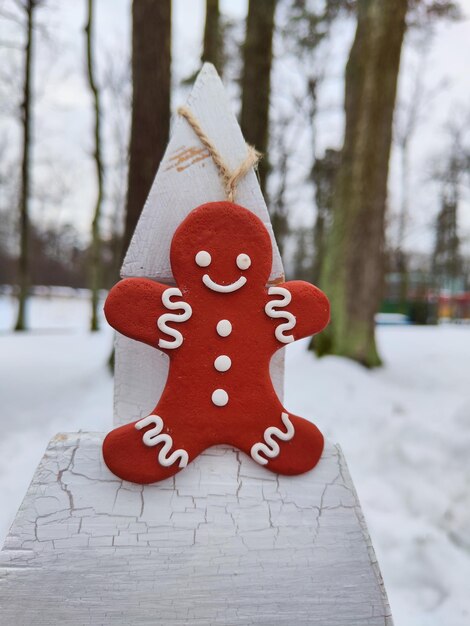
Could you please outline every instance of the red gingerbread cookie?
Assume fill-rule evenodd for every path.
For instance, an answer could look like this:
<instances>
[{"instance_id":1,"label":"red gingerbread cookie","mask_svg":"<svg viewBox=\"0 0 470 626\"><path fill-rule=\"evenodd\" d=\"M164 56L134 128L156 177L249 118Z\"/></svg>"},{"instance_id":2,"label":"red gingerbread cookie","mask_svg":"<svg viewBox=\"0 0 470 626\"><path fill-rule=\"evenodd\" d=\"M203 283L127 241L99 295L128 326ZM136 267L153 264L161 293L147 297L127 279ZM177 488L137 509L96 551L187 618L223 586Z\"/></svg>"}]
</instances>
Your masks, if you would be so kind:
<instances>
[{"instance_id":1,"label":"red gingerbread cookie","mask_svg":"<svg viewBox=\"0 0 470 626\"><path fill-rule=\"evenodd\" d=\"M216 202L203 205L193 210L177 229L172 241L170 255L172 270L178 287L169 287L148 279L134 278L122 280L110 292L105 304L105 314L108 321L120 333L159 349L170 356L170 365L167 383L160 400L150 416L118 428L108 434L103 444L104 459L110 470L120 478L138 483L151 483L173 476L208 447L219 444L229 444L243 451L271 471L283 474L300 474L316 466L323 449L323 435L311 422L291 414L283 407L274 390L269 372L269 364L274 352L288 343L321 331L329 322L329 303L322 291L307 282L293 281L266 288L272 264L272 249L269 234L260 219L243 207L227 202Z\"/></svg>"}]
</instances>

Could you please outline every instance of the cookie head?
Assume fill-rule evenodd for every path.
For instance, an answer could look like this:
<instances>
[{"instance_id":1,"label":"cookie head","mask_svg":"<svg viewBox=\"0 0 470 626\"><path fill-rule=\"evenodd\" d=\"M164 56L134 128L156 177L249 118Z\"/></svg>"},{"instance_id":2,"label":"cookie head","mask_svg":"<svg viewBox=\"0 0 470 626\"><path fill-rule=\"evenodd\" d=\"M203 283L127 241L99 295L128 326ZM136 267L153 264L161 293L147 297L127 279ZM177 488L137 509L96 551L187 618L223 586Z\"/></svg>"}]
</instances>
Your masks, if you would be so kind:
<instances>
[{"instance_id":1,"label":"cookie head","mask_svg":"<svg viewBox=\"0 0 470 626\"><path fill-rule=\"evenodd\" d=\"M173 274L180 287L192 289L197 288L209 293L225 294L250 291L265 286L270 274L272 263L272 248L269 234L261 220L247 209L229 202L215 202L202 205L192 211L176 230L171 246L170 257Z\"/></svg>"}]
</instances>

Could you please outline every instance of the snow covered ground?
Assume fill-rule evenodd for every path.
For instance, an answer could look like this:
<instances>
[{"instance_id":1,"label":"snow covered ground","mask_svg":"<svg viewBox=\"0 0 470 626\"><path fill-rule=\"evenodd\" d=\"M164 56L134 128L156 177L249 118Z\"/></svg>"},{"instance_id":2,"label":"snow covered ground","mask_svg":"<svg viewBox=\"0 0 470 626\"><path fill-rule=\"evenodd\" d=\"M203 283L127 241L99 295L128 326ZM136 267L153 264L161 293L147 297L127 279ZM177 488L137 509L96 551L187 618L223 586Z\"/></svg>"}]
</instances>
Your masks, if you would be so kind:
<instances>
[{"instance_id":1,"label":"snow covered ground","mask_svg":"<svg viewBox=\"0 0 470 626\"><path fill-rule=\"evenodd\" d=\"M342 358L330 357L319 360L306 351L305 341L289 346L287 359L286 404L293 412L313 419L328 437L342 445L361 500L386 583L396 626L469 626L470 617L470 327L461 326L409 327L380 327L377 334L386 365L381 370L370 372ZM113 339L109 328L94 334L87 333L88 303L85 298L33 298L30 313L34 331L19 335L10 334L15 305L7 295L0 298L0 480L0 537L5 536L49 438L58 431L110 429L112 417L112 380L105 367Z\"/></svg>"}]
</instances>

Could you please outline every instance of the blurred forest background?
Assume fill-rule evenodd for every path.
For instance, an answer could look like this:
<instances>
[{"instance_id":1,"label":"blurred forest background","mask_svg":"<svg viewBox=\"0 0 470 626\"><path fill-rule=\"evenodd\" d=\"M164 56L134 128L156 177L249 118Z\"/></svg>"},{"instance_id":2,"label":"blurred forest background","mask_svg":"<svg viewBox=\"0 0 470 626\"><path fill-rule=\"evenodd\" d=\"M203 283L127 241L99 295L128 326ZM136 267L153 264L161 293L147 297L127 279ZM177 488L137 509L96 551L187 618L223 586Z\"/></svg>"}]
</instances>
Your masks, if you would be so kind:
<instances>
[{"instance_id":1,"label":"blurred forest background","mask_svg":"<svg viewBox=\"0 0 470 626\"><path fill-rule=\"evenodd\" d=\"M212 61L224 79L247 141L265 154L258 172L289 277L303 278L320 285L330 297L333 312L330 328L316 342L317 353L348 356L371 368L382 363L375 342L376 319L426 324L443 319L470 319L470 224L468 202L470 151L470 104L459 84L456 49L443 51L439 43L468 19L464 2L445 0L260 0L244 2L161 0L59 2L52 0L0 0L0 289L18 299L15 331L28 329L28 296L52 286L91 290L90 329L99 329L99 292L117 280L119 267L168 140L172 110L185 99L202 61Z\"/></svg>"}]
</instances>

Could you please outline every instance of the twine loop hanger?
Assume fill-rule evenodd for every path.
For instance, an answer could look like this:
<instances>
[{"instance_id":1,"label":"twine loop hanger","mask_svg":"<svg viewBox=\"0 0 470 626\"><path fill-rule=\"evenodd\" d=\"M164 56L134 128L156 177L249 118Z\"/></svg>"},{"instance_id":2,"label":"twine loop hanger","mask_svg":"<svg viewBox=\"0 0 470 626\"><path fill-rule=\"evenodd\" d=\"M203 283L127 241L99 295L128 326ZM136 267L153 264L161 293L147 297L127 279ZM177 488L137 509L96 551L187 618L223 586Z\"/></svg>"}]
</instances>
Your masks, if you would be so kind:
<instances>
[{"instance_id":1,"label":"twine loop hanger","mask_svg":"<svg viewBox=\"0 0 470 626\"><path fill-rule=\"evenodd\" d=\"M179 107L176 112L185 119L201 142L208 151L219 172L227 199L233 203L238 183L248 172L251 168L257 165L262 155L253 147L247 144L247 155L237 168L232 171L227 165L218 150L205 133L200 125L198 120L189 108L185 107Z\"/></svg>"}]
</instances>

